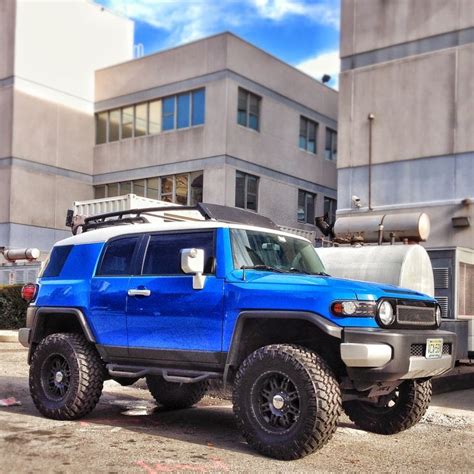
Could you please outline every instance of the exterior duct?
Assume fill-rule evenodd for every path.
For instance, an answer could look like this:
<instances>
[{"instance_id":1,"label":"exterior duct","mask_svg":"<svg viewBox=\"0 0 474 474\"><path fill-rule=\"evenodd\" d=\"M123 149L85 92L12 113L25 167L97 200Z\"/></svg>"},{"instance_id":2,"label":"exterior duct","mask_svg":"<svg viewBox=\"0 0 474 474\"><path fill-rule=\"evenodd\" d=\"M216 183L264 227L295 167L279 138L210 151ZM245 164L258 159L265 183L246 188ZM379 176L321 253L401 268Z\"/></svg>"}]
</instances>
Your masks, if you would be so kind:
<instances>
[{"instance_id":1,"label":"exterior duct","mask_svg":"<svg viewBox=\"0 0 474 474\"><path fill-rule=\"evenodd\" d=\"M376 243L402 241L406 239L410 242L419 242L426 241L430 232L430 221L427 213L401 213L397 214L352 216L337 218L334 228L336 240L350 242L362 241L368 243Z\"/></svg>"}]
</instances>

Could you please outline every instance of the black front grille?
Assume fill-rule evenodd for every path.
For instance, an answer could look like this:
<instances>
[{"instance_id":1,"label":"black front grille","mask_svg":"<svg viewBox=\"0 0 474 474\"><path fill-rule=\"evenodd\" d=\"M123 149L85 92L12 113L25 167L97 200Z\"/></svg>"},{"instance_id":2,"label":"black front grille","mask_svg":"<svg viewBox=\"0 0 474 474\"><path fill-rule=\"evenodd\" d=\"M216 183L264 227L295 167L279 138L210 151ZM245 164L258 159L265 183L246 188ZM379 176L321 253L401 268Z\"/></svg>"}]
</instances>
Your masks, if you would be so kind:
<instances>
[{"instance_id":1,"label":"black front grille","mask_svg":"<svg viewBox=\"0 0 474 474\"><path fill-rule=\"evenodd\" d=\"M397 322L404 325L423 326L432 326L436 324L435 315L435 307L407 306L397 305Z\"/></svg>"},{"instance_id":2,"label":"black front grille","mask_svg":"<svg viewBox=\"0 0 474 474\"><path fill-rule=\"evenodd\" d=\"M411 347L411 356L422 357L424 357L426 352L426 344L412 344ZM442 354L445 355L450 355L451 353L451 344L449 343L444 343L443 345Z\"/></svg>"}]
</instances>

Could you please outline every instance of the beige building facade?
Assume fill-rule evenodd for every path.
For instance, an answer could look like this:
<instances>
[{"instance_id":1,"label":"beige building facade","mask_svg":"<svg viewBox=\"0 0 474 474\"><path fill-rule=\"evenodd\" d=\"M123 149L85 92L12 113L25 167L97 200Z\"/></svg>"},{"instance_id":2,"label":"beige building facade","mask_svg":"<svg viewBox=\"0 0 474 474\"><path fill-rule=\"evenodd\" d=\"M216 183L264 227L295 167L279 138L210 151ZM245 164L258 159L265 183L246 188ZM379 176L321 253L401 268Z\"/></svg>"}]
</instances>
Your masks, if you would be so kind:
<instances>
[{"instance_id":1,"label":"beige building facade","mask_svg":"<svg viewBox=\"0 0 474 474\"><path fill-rule=\"evenodd\" d=\"M338 216L377 215L415 211L428 213L431 223L431 233L426 243L434 269L436 297L442 305L445 317L474 316L474 131L474 6L471 0L440 0L420 1L398 0L343 0L341 26L341 64L339 106Z\"/></svg>"},{"instance_id":2,"label":"beige building facade","mask_svg":"<svg viewBox=\"0 0 474 474\"><path fill-rule=\"evenodd\" d=\"M134 22L109 12L96 4L83 0L67 2L46 2L19 0L3 0L0 4L0 247L37 247L46 253L54 242L70 234L64 226L65 212L74 199L93 198L93 147L95 130L94 113L94 71L102 66L132 58ZM0 274L0 284L10 282L7 272Z\"/></svg>"},{"instance_id":3,"label":"beige building facade","mask_svg":"<svg viewBox=\"0 0 474 474\"><path fill-rule=\"evenodd\" d=\"M13 248L38 247L45 258L54 242L71 234L65 226L66 212L73 202L132 193L141 196L190 205L201 201L245 208L268 216L281 225L315 233L314 218L326 212L334 216L336 207L337 113L337 92L230 33L225 33L134 60L134 25L131 20L117 15L88 0L53 2L22 0L4 0L0 8L0 247ZM12 278L12 268L0 260L0 284L33 279L26 268Z\"/></svg>"},{"instance_id":4,"label":"beige building facade","mask_svg":"<svg viewBox=\"0 0 474 474\"><path fill-rule=\"evenodd\" d=\"M378 0L342 0L341 63L339 112L338 215L373 212L383 214L389 212L426 211L431 219L430 246L456 246L473 247L474 202L474 160L474 8L471 0L390 1ZM469 217L471 226L457 227L454 217ZM354 195L360 197L361 207L356 208L351 200ZM371 183L369 183L369 161L371 165Z\"/></svg>"},{"instance_id":5,"label":"beige building facade","mask_svg":"<svg viewBox=\"0 0 474 474\"><path fill-rule=\"evenodd\" d=\"M226 33L96 71L96 112L98 132L94 152L94 185L97 198L131 192L158 199L171 200L184 204L193 204L198 196L205 202L242 207L268 216L278 224L314 231L314 217L324 213L325 207L335 211L336 185L336 168L337 92L230 33ZM333 136L332 148L326 149L327 135Z\"/></svg>"}]
</instances>

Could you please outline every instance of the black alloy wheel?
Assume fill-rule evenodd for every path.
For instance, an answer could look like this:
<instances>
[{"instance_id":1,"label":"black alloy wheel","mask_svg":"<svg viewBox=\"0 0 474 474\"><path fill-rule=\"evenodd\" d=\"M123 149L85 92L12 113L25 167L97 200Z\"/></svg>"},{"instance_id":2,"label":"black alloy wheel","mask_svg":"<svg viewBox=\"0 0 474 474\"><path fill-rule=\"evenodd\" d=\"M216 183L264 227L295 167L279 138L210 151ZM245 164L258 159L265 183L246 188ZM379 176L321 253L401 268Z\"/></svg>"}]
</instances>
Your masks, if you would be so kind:
<instances>
[{"instance_id":1,"label":"black alloy wheel","mask_svg":"<svg viewBox=\"0 0 474 474\"><path fill-rule=\"evenodd\" d=\"M300 396L294 382L286 375L280 372L271 372L263 374L255 382L253 393L254 398L254 405L259 407L257 414L263 424L267 425L268 429L280 432L288 430L298 421L300 414Z\"/></svg>"}]
</instances>

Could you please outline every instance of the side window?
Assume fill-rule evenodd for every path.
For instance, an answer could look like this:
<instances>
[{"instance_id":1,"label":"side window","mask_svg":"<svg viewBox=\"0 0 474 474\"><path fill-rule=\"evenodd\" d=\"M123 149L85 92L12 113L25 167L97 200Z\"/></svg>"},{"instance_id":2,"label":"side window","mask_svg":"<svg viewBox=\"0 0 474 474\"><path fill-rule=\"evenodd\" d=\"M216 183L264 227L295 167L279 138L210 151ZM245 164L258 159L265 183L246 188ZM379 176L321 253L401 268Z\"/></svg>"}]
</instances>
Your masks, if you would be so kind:
<instances>
[{"instance_id":1,"label":"side window","mask_svg":"<svg viewBox=\"0 0 474 474\"><path fill-rule=\"evenodd\" d=\"M205 253L205 274L211 274L214 270L214 232L211 231L207 232L197 232L170 234L159 234L151 236L146 253L142 275L184 275L181 269L181 250L187 248L196 248L203 249Z\"/></svg>"},{"instance_id":2,"label":"side window","mask_svg":"<svg viewBox=\"0 0 474 474\"><path fill-rule=\"evenodd\" d=\"M137 236L113 240L109 243L108 243L99 268L95 276L113 276L130 275L132 270L132 259L139 237Z\"/></svg>"},{"instance_id":3,"label":"side window","mask_svg":"<svg viewBox=\"0 0 474 474\"><path fill-rule=\"evenodd\" d=\"M55 277L59 276L70 252L74 246L70 245L68 246L57 246L53 248L49 261L41 277L45 278L50 277Z\"/></svg>"}]
</instances>

